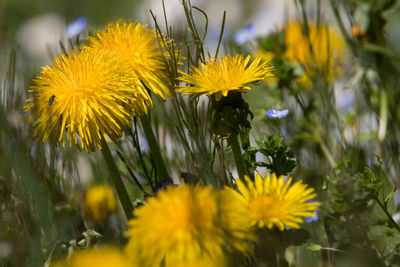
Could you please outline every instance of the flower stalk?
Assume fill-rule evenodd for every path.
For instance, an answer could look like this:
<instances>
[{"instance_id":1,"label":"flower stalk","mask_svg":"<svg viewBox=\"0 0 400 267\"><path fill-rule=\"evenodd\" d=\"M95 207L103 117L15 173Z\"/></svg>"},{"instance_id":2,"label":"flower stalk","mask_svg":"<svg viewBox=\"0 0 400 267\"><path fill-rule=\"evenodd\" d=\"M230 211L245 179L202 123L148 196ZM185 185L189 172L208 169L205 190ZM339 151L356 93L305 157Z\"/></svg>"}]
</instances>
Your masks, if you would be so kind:
<instances>
[{"instance_id":1,"label":"flower stalk","mask_svg":"<svg viewBox=\"0 0 400 267\"><path fill-rule=\"evenodd\" d=\"M153 130L152 130L149 118L145 116L140 117L140 118L142 125L148 144L150 148L150 152L155 164L159 181L161 181L164 179L169 178L169 175L167 171L166 167L162 158L160 148L158 143L155 137Z\"/></svg>"},{"instance_id":2,"label":"flower stalk","mask_svg":"<svg viewBox=\"0 0 400 267\"><path fill-rule=\"evenodd\" d=\"M240 145L238 139L238 135L235 131L231 132L228 138L228 142L232 149L232 151L234 159L237 169L239 177L242 181L245 181L245 175L247 175L246 167L245 164L241 151Z\"/></svg>"},{"instance_id":3,"label":"flower stalk","mask_svg":"<svg viewBox=\"0 0 400 267\"><path fill-rule=\"evenodd\" d=\"M127 219L133 219L133 212L134 208L125 186L122 180L114 160L108 146L107 142L103 135L102 140L102 147L101 151L108 168L110 172L112 182L117 192L118 197L120 201L124 211Z\"/></svg>"}]
</instances>

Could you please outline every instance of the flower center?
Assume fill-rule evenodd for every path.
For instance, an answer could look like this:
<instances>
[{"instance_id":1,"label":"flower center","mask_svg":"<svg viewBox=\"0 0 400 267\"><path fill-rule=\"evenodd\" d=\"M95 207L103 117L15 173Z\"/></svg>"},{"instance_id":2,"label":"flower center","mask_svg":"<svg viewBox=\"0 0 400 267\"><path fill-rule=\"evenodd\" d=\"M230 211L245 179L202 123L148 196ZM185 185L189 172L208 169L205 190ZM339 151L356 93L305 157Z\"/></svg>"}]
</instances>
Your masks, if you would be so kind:
<instances>
[{"instance_id":1,"label":"flower center","mask_svg":"<svg viewBox=\"0 0 400 267\"><path fill-rule=\"evenodd\" d=\"M286 212L286 201L282 197L275 195L258 195L249 202L249 209L253 215L257 220L268 220L274 218L281 218L285 216Z\"/></svg>"}]
</instances>

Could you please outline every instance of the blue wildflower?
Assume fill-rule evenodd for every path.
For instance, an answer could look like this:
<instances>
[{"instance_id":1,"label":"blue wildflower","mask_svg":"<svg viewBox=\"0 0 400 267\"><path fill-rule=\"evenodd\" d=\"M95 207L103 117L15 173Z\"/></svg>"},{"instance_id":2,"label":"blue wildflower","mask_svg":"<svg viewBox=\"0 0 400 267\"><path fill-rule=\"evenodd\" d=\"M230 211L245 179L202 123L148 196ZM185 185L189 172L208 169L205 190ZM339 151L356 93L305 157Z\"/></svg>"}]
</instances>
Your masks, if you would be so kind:
<instances>
[{"instance_id":1,"label":"blue wildflower","mask_svg":"<svg viewBox=\"0 0 400 267\"><path fill-rule=\"evenodd\" d=\"M66 32L67 38L71 38L78 35L79 34L84 30L87 24L87 20L88 21L86 17L82 16L83 17L80 17L74 21L68 24L66 28Z\"/></svg>"},{"instance_id":2,"label":"blue wildflower","mask_svg":"<svg viewBox=\"0 0 400 267\"><path fill-rule=\"evenodd\" d=\"M254 38L255 34L254 24L250 24L236 32L234 36L235 41L238 45L242 45L248 41Z\"/></svg>"},{"instance_id":3,"label":"blue wildflower","mask_svg":"<svg viewBox=\"0 0 400 267\"><path fill-rule=\"evenodd\" d=\"M279 110L281 109L270 108L272 109L269 109L265 115L270 118L282 118L288 115L289 114L289 110L287 109Z\"/></svg>"},{"instance_id":4,"label":"blue wildflower","mask_svg":"<svg viewBox=\"0 0 400 267\"><path fill-rule=\"evenodd\" d=\"M318 221L319 217L318 216L318 212L315 212L315 215L311 217L306 217L306 222L309 223Z\"/></svg>"}]
</instances>

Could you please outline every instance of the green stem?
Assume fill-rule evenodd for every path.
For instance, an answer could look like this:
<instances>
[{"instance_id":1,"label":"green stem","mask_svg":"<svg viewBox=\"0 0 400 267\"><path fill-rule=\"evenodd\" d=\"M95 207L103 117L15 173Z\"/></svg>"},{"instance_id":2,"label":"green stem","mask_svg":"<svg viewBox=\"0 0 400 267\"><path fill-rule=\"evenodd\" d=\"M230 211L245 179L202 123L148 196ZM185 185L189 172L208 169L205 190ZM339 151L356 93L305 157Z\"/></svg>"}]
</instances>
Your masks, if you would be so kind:
<instances>
[{"instance_id":1,"label":"green stem","mask_svg":"<svg viewBox=\"0 0 400 267\"><path fill-rule=\"evenodd\" d=\"M233 132L229 135L228 142L232 149L234 159L237 169L239 177L242 181L245 181L244 177L248 174L247 173L245 164L244 160L242 156L241 150L238 139L238 134L234 132Z\"/></svg>"},{"instance_id":2,"label":"green stem","mask_svg":"<svg viewBox=\"0 0 400 267\"><path fill-rule=\"evenodd\" d=\"M127 218L132 220L133 216L133 211L134 209L132 203L125 186L122 180L119 172L113 158L108 146L107 142L105 140L103 136L102 138L102 147L101 151L103 156L105 160L111 175L111 179L114 186L117 192L118 196Z\"/></svg>"},{"instance_id":3,"label":"green stem","mask_svg":"<svg viewBox=\"0 0 400 267\"><path fill-rule=\"evenodd\" d=\"M378 134L378 138L379 142L383 142L386 134L388 118L388 106L387 95L384 89L382 87L381 91L380 100L380 114L379 119L380 117L379 123Z\"/></svg>"},{"instance_id":4,"label":"green stem","mask_svg":"<svg viewBox=\"0 0 400 267\"><path fill-rule=\"evenodd\" d=\"M388 211L385 206L379 199L377 196L374 196L374 198L375 200L384 212L393 226L400 232L400 227L393 218L391 214Z\"/></svg>"},{"instance_id":5,"label":"green stem","mask_svg":"<svg viewBox=\"0 0 400 267\"><path fill-rule=\"evenodd\" d=\"M319 144L322 151L327 159L329 163L332 168L335 168L337 164L336 163L332 155L329 151L329 150L323 141L319 137L318 144Z\"/></svg>"},{"instance_id":6,"label":"green stem","mask_svg":"<svg viewBox=\"0 0 400 267\"><path fill-rule=\"evenodd\" d=\"M160 148L154 134L152 129L151 126L149 118L147 116L144 116L140 117L142 125L148 144L149 145L151 154L156 166L157 172L157 176L159 177L159 181L161 181L164 179L169 178L169 175L166 169L166 167L162 158Z\"/></svg>"}]
</instances>

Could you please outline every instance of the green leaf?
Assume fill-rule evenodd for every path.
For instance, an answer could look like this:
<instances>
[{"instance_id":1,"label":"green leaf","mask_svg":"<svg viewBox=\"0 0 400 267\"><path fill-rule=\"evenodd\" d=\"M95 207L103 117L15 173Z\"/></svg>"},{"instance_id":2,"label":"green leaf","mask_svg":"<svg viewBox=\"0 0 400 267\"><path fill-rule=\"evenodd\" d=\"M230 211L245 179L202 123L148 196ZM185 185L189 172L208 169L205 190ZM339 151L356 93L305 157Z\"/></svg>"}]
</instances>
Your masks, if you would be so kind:
<instances>
[{"instance_id":1,"label":"green leaf","mask_svg":"<svg viewBox=\"0 0 400 267\"><path fill-rule=\"evenodd\" d=\"M307 247L309 250L314 251L320 251L322 248L322 246L314 243L310 243Z\"/></svg>"}]
</instances>

